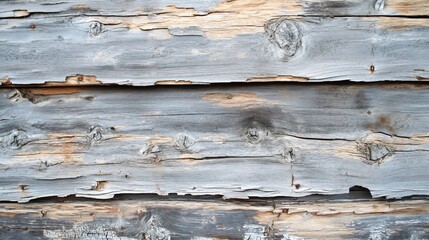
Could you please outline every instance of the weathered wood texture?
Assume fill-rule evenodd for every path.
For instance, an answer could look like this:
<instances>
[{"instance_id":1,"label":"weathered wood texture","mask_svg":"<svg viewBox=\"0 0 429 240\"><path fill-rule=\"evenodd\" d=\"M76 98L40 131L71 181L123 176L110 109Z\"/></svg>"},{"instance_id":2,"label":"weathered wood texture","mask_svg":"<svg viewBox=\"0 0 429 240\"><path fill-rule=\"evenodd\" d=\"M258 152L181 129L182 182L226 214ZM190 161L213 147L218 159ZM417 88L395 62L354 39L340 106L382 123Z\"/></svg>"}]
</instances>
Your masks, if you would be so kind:
<instances>
[{"instance_id":1,"label":"weathered wood texture","mask_svg":"<svg viewBox=\"0 0 429 240\"><path fill-rule=\"evenodd\" d=\"M41 84L47 82L57 85L114 84L142 85L261 81L331 81L344 80L361 81L406 80L415 81L428 79L429 47L429 3L425 0L412 1L396 0L300 1L262 1L246 0L224 1L215 0L199 1L166 1L112 1L2 1L0 17L0 77L2 84Z\"/></svg>"},{"instance_id":2,"label":"weathered wood texture","mask_svg":"<svg viewBox=\"0 0 429 240\"><path fill-rule=\"evenodd\" d=\"M2 0L0 6L0 239L249 239L429 239L429 129L429 85L412 81L427 81L429 77L429 1L423 0L143 0L95 1L83 0ZM150 85L197 85L229 82L208 86L154 86ZM237 85L232 82L265 82L265 84ZM343 80L366 83L319 83ZM376 81L410 81L395 83L370 83ZM151 86L142 88L115 85ZM271 83L267 82L308 82L304 83Z\"/></svg>"},{"instance_id":3,"label":"weathered wood texture","mask_svg":"<svg viewBox=\"0 0 429 240\"><path fill-rule=\"evenodd\" d=\"M199 86L132 88L26 88L1 90L0 107L1 152L0 165L0 200L23 202L40 197L74 195L95 198L109 198L122 193L140 193L208 195L221 195L227 198L294 196L347 193L350 187L357 185L369 188L374 197L386 196L392 198L414 195L427 195L429 191L428 169L429 165L428 125L429 119L429 85L407 84L374 84L278 84L238 86Z\"/></svg>"},{"instance_id":4,"label":"weathered wood texture","mask_svg":"<svg viewBox=\"0 0 429 240\"><path fill-rule=\"evenodd\" d=\"M151 200L147 201L125 200L123 201L43 203L17 204L0 204L0 238L4 240L9 239L82 239L86 240L101 239L140 239L147 240L158 239L162 240L173 239L244 239L248 240L301 239L429 239L429 202L416 200L392 202L365 201L353 202L292 202L279 200L259 202L231 202L202 200L198 201L161 201Z\"/></svg>"},{"instance_id":5,"label":"weathered wood texture","mask_svg":"<svg viewBox=\"0 0 429 240\"><path fill-rule=\"evenodd\" d=\"M172 6L183 9L193 9L201 15L219 13L239 12L253 7L254 11L258 10L269 11L291 15L315 15L320 16L365 15L420 16L427 16L428 12L426 11L429 6L429 2L422 0L409 1L405 0L371 0L367 1L359 0L286 0L259 1L241 0L232 1L212 0L203 0L205 1L193 0L186 1L180 0L118 0L113 2L109 1L95 0L45 0L41 1L21 0L3 0L0 17L7 18L19 18L28 16L32 14L44 14L57 13L61 12L70 14L79 9L84 10L85 15L109 15L132 16L140 15L145 16L151 13L164 12L168 12L168 8Z\"/></svg>"}]
</instances>

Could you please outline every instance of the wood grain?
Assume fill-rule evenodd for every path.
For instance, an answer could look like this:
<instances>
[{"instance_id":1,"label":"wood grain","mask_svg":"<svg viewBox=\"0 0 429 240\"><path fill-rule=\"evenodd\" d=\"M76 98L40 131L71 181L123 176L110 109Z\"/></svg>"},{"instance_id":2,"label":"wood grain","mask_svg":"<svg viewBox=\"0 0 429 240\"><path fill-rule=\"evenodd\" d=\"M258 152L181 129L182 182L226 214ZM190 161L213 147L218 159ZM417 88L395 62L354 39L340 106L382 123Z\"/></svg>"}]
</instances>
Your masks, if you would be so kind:
<instances>
[{"instance_id":1,"label":"wood grain","mask_svg":"<svg viewBox=\"0 0 429 240\"><path fill-rule=\"evenodd\" d=\"M0 160L0 200L23 202L42 197L75 195L96 198L112 198L115 194L132 193L218 195L228 198L291 196L303 196L313 194L335 194L346 193L355 185L367 187L374 197L398 198L403 196L428 194L427 170L429 162L428 156L429 86L416 84L344 84L274 84L239 86L235 85L132 88L128 87L76 88L26 88L1 90L0 107L0 130L2 154Z\"/></svg>"},{"instance_id":2,"label":"wood grain","mask_svg":"<svg viewBox=\"0 0 429 240\"><path fill-rule=\"evenodd\" d=\"M174 6L178 8L183 8L194 9L201 14L212 13L221 10L228 10L224 12L239 12L244 7L251 7L257 10L264 10L263 6L277 6L276 11L284 14L295 15L301 15L305 14L309 15L330 16L355 15L375 15L426 16L429 5L427 1L421 0L410 1L400 0L377 0L373 1L351 0L312 0L262 1L250 1L246 0L234 1L209 0L199 1L161 0L162 1L146 0L122 0L113 2L81 0L77 1L66 0L62 1L54 0L37 1L23 0L19 1L7 0L3 0L2 8L0 13L0 17L7 18L19 18L28 16L32 14L46 14L62 12L70 14L77 10L85 11L86 14L93 15L114 15L125 16L146 15L150 13L161 11L170 6Z\"/></svg>"},{"instance_id":3,"label":"wood grain","mask_svg":"<svg viewBox=\"0 0 429 240\"><path fill-rule=\"evenodd\" d=\"M198 84L257 81L306 81L311 82L344 80L357 81L379 81L390 80L419 81L428 79L429 46L429 19L427 15L429 8L427 1L380 0L374 1L355 0L341 1L309 1L285 0L261 1L247 0L225 1L212 0L202 1L168 1L135 0L110 3L103 1L3 1L0 16L0 82L4 85L35 84L60 85L88 85L111 84L144 86L158 84Z\"/></svg>"},{"instance_id":4,"label":"wood grain","mask_svg":"<svg viewBox=\"0 0 429 240\"><path fill-rule=\"evenodd\" d=\"M343 16L344 15L355 15L360 16L364 15L419 16L427 16L428 2L423 0L408 1L404 0L377 0L373 1L353 0L293 0L279 1L275 0L269 1L252 1L246 0L232 1L212 0L196 1L164 0L160 1L152 0L120 0L113 2L109 2L98 0L80 0L76 1L68 0L50 0L40 1L22 0L18 1L8 0L3 0L0 17L7 18L20 18L35 14L48 14L61 12L70 14L79 10L89 15L111 15L128 16L145 15L164 10L170 6L174 6L183 9L193 9L202 15L205 14L218 12L222 10L225 12L237 12L241 11L247 7L254 7L255 10L266 10L268 5L280 13L291 15Z\"/></svg>"},{"instance_id":5,"label":"wood grain","mask_svg":"<svg viewBox=\"0 0 429 240\"><path fill-rule=\"evenodd\" d=\"M361 201L299 202L279 200L269 200L262 202L249 201L243 202L228 202L216 200L144 200L124 200L120 201L104 201L66 202L54 203L50 202L22 204L0 204L0 239L115 239L163 239L258 239L262 240L281 239L429 239L428 223L429 219L429 202L422 200L396 201L392 202L374 201Z\"/></svg>"},{"instance_id":6,"label":"wood grain","mask_svg":"<svg viewBox=\"0 0 429 240\"><path fill-rule=\"evenodd\" d=\"M425 83L429 78L429 1L425 0L122 0L115 1L87 0L2 0L0 12L0 239L103 239L124 240L217 239L275 240L318 239L429 239L429 179L426 174L429 167L429 86Z\"/></svg>"}]
</instances>

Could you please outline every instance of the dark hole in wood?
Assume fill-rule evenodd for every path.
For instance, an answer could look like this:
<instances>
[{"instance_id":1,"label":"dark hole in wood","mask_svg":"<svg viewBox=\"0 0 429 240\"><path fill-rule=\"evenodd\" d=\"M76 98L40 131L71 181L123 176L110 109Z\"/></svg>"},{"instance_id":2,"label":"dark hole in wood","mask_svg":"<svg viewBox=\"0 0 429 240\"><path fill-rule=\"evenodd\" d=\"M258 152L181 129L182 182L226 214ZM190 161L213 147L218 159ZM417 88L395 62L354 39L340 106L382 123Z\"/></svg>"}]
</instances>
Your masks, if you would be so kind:
<instances>
[{"instance_id":1,"label":"dark hole in wood","mask_svg":"<svg viewBox=\"0 0 429 240\"><path fill-rule=\"evenodd\" d=\"M371 199L372 197L372 195L369 189L361 186L356 185L349 188L349 198L356 199Z\"/></svg>"}]
</instances>

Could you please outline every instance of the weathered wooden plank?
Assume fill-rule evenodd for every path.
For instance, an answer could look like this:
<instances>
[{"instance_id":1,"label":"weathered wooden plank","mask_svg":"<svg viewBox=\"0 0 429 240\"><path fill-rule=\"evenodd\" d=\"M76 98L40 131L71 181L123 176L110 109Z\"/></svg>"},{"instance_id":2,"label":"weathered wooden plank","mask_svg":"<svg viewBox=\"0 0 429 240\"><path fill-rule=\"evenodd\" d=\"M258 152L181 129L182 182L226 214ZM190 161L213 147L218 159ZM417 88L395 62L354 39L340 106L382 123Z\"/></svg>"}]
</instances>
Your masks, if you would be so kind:
<instances>
[{"instance_id":1,"label":"weathered wooden plank","mask_svg":"<svg viewBox=\"0 0 429 240\"><path fill-rule=\"evenodd\" d=\"M74 195L95 198L108 198L121 193L140 193L208 195L221 195L227 198L294 196L347 193L350 187L357 185L369 188L374 197L386 196L390 198L428 194L429 187L427 173L429 165L428 156L429 86L413 84L287 84L178 87L124 88L38 88L2 89L0 101L1 156L0 161L0 201L26 201L40 197Z\"/></svg>"},{"instance_id":2,"label":"weathered wooden plank","mask_svg":"<svg viewBox=\"0 0 429 240\"><path fill-rule=\"evenodd\" d=\"M364 15L421 16L427 16L429 5L427 1L421 0L408 1L404 0L373 0L369 1L361 0L284 0L258 1L244 0L236 1L206 0L202 1L194 0L187 1L177 0L120 0L115 2L95 0L60 0L62 1L54 0L34 1L28 0L3 0L0 13L0 17L7 18L18 18L28 16L32 14L69 13L80 11L84 11L87 15L113 15L126 16L147 15L151 13L162 12L168 12L170 5L179 8L195 9L201 15L220 12L239 13L253 7L254 12L263 11L280 13L290 15L312 15L325 16Z\"/></svg>"},{"instance_id":3,"label":"weathered wooden plank","mask_svg":"<svg viewBox=\"0 0 429 240\"><path fill-rule=\"evenodd\" d=\"M0 239L139 239L261 239L409 239L428 239L429 204L427 200L415 200L391 202L377 201L335 202L295 202L276 200L262 202L232 202L201 200L188 201L184 200L159 201L155 200L141 201L137 200L125 200L121 201L44 203L16 204L0 204Z\"/></svg>"},{"instance_id":4,"label":"weathered wooden plank","mask_svg":"<svg viewBox=\"0 0 429 240\"><path fill-rule=\"evenodd\" d=\"M28 15L28 17L0 19L0 77L2 84L40 84L53 81L58 85L111 84L145 85L261 81L336 81L340 80L363 81L401 80L414 81L428 79L429 46L429 18L389 17L384 16L370 17L325 17L289 16L285 9L298 8L289 2L261 1L255 3L251 1L205 2L201 4L218 4L216 10L203 14L192 8L182 8L168 6L161 10L152 10L150 6L140 14L118 16L111 3L83 3L91 8L106 7L105 11L94 13L83 6L68 10L72 3L52 4L7 2L7 6L20 9L27 5L51 9L53 13ZM362 5L372 7L372 1L350 1L342 5L337 1L315 1L306 4L312 9L325 9L317 6L352 6L360 9ZM410 5L400 2L400 6L411 6L416 2L425 13L429 10L427 1L415 1ZM139 6L140 1L121 5L125 9L117 8L119 12ZM191 2L185 4L200 4L200 0ZM144 1L150 4L159 4L154 1ZM114 14L107 13L114 10Z\"/></svg>"}]
</instances>

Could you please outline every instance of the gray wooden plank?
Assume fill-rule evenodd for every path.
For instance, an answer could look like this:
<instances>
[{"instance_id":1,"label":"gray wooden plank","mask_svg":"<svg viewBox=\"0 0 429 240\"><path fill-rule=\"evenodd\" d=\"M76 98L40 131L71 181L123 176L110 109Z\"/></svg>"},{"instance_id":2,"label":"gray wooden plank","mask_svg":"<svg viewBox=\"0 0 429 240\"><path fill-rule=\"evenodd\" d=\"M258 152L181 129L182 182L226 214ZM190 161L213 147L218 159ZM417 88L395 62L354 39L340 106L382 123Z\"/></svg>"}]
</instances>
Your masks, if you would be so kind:
<instances>
[{"instance_id":1,"label":"gray wooden plank","mask_svg":"<svg viewBox=\"0 0 429 240\"><path fill-rule=\"evenodd\" d=\"M402 0L377 0L373 1L355 0L293 0L281 1L277 0L256 2L248 0L233 1L211 0L200 1L196 0L185 1L177 0L121 0L113 2L109 2L98 0L60 0L45 0L41 1L21 0L3 0L0 12L0 17L18 18L40 13L45 14L63 12L69 13L78 10L84 10L86 14L97 15L113 15L128 16L143 15L154 12L164 10L170 6L174 6L178 8L185 8L194 9L201 14L215 12L223 8L227 8L231 12L233 11L238 12L244 10L249 7L259 10L273 9L275 11L290 15L308 15L331 16L356 15L376 15L423 16L427 15L427 11L429 4L423 0L408 1Z\"/></svg>"},{"instance_id":2,"label":"gray wooden plank","mask_svg":"<svg viewBox=\"0 0 429 240\"><path fill-rule=\"evenodd\" d=\"M123 200L121 201L97 201L49 203L51 202L22 204L0 204L0 238L5 239L119 239L280 239L427 239L429 235L427 224L429 217L427 200L415 200L391 202L377 201L331 202L283 202L279 200L260 202L229 202L210 200L172 200L168 201L152 200Z\"/></svg>"},{"instance_id":3,"label":"gray wooden plank","mask_svg":"<svg viewBox=\"0 0 429 240\"><path fill-rule=\"evenodd\" d=\"M344 80L359 81L373 81L396 80L415 81L428 79L429 46L429 18L389 17L384 16L370 17L313 17L289 16L283 12L282 3L263 1L255 6L245 1L231 1L220 4L218 10L205 14L200 14L192 8L179 8L172 6L149 14L124 16L96 14L92 15L79 8L71 11L36 14L21 18L0 18L0 78L3 84L41 84L55 81L57 85L114 84L135 85L176 84L261 81L307 81L311 82ZM310 6L338 5L335 1L325 2L316 1ZM57 8L64 4L45 4L40 7ZM111 12L112 6L108 3L103 5ZM132 8L133 2L122 6ZM348 2L345 6L360 6ZM421 9L428 9L425 4ZM290 8L290 3L284 3Z\"/></svg>"},{"instance_id":4,"label":"gray wooden plank","mask_svg":"<svg viewBox=\"0 0 429 240\"><path fill-rule=\"evenodd\" d=\"M3 89L0 101L0 130L2 154L0 160L0 200L23 202L41 197L74 195L95 198L109 198L122 193L140 193L208 195L220 195L227 198L290 196L304 196L312 194L334 194L347 193L350 187L356 185L368 188L374 197L395 198L412 195L427 195L429 186L427 177L428 157L428 137L427 133L429 90L427 85L393 84L313 84L289 84L166 87L136 88L37 88Z\"/></svg>"}]
</instances>

